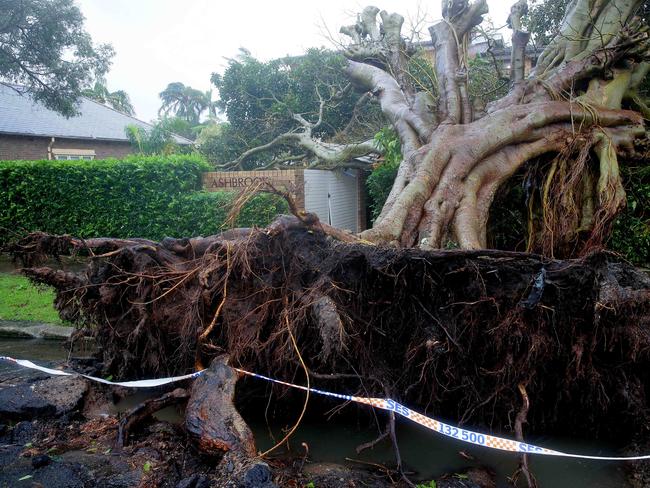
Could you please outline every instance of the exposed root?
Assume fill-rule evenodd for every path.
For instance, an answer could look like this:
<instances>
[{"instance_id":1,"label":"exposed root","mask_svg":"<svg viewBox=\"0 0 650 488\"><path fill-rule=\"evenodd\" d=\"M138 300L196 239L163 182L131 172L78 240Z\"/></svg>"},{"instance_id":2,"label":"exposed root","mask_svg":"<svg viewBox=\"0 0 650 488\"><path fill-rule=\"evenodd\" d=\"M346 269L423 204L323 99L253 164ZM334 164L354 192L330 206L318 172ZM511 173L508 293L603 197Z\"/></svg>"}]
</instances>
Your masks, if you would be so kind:
<instances>
[{"instance_id":1,"label":"exposed root","mask_svg":"<svg viewBox=\"0 0 650 488\"><path fill-rule=\"evenodd\" d=\"M291 341L305 374L307 390L302 410L298 419L294 425L281 440L272 447L260 455L261 459L266 456L281 446L285 444L288 440L298 428L303 418L306 411L310 396L310 376L309 371L304 361L297 344L289 322L288 316L285 313L284 317L284 321L286 324L288 334L290 335Z\"/></svg>"},{"instance_id":2,"label":"exposed root","mask_svg":"<svg viewBox=\"0 0 650 488\"><path fill-rule=\"evenodd\" d=\"M386 430L382 433L375 439L357 446L355 450L357 454L360 454L366 450L371 449L388 438L390 434L390 428L391 427L387 426Z\"/></svg>"},{"instance_id":3,"label":"exposed root","mask_svg":"<svg viewBox=\"0 0 650 488\"><path fill-rule=\"evenodd\" d=\"M644 386L650 379L650 278L604 254L592 254L580 260L555 261L528 254L493 251L424 252L336 242L318 229L285 216L274 232L254 230L244 238L226 239L221 235L194 241L194 252L181 247L178 254L159 244L126 246L108 257L93 259L84 273L60 275L42 267L26 270L31 279L57 287L57 305L64 314L83 317L101 349L107 373L122 378L180 374L193 370L197 354L203 365L227 351L234 366L288 380L304 371L331 390L366 396L396 395L403 403L497 431L507 430L508 412L520 410L521 398L510 386L536 378L525 387L536 408L528 413L530 432L557 430L624 437L645 417L647 401ZM40 234L25 240L25 250L39 248ZM197 341L217 315L214 325L200 348ZM46 237L58 249L62 238ZM297 400L296 394L287 392L279 398Z\"/></svg>"},{"instance_id":4,"label":"exposed root","mask_svg":"<svg viewBox=\"0 0 650 488\"><path fill-rule=\"evenodd\" d=\"M215 458L219 458L229 453L233 456L231 460L235 461L239 464L253 459L256 454L255 442L252 432L235 407L234 403L235 391L235 386L239 378L236 372L227 365L227 356L222 356L212 361L208 369L194 381L185 414L185 428L203 455Z\"/></svg>"},{"instance_id":5,"label":"exposed root","mask_svg":"<svg viewBox=\"0 0 650 488\"><path fill-rule=\"evenodd\" d=\"M519 383L518 388L522 398L522 405L516 417L515 424L515 439L520 442L524 442L523 429L523 424L527 423L527 417L530 406L530 401L526 389L526 383ZM519 468L512 477L513 483L516 486L519 475L522 473L526 481L528 488L537 488L537 484L533 475L530 470L529 463L529 458L528 454L522 454L520 457L520 461Z\"/></svg>"},{"instance_id":6,"label":"exposed root","mask_svg":"<svg viewBox=\"0 0 650 488\"><path fill-rule=\"evenodd\" d=\"M124 414L120 420L118 426L118 432L115 449L120 450L126 445L130 433L137 424L141 423L156 412L168 406L178 404L185 401L189 398L188 392L180 387L170 392L165 394L160 397L147 400L134 407Z\"/></svg>"},{"instance_id":7,"label":"exposed root","mask_svg":"<svg viewBox=\"0 0 650 488\"><path fill-rule=\"evenodd\" d=\"M528 228L527 251L538 252L547 256L564 258L583 255L602 247L610 232L615 218L625 205L625 193L622 183L618 163L617 151L625 147L632 155L636 134L635 130L619 132L596 127L591 129L574 133L567 132L555 154L538 158L535 164L530 165L526 179L528 199Z\"/></svg>"}]
</instances>

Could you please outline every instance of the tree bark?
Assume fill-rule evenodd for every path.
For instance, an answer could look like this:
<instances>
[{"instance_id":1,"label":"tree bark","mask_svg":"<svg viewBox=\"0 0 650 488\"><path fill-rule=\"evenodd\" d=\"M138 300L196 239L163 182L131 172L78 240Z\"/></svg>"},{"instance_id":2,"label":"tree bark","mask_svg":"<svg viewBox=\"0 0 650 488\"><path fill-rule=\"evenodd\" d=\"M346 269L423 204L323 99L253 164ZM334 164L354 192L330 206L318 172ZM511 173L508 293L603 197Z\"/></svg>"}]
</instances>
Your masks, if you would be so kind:
<instances>
[{"instance_id":1,"label":"tree bark","mask_svg":"<svg viewBox=\"0 0 650 488\"><path fill-rule=\"evenodd\" d=\"M195 441L200 451L207 456L222 456L227 452L233 452L248 458L255 457L257 453L252 432L233 404L237 379L237 373L225 364L224 360L215 359L207 370L198 378L194 380L189 401L187 405L185 416L185 426L188 433Z\"/></svg>"},{"instance_id":2,"label":"tree bark","mask_svg":"<svg viewBox=\"0 0 650 488\"><path fill-rule=\"evenodd\" d=\"M529 36L522 28L521 18L527 11L525 0L521 0L512 7L509 24L514 29L511 74L512 90L504 98L488 106L488 115L476 121L467 92L467 44L470 31L481 22L488 9L484 1L447 0L443 7L443 21L430 28L435 54L434 68L438 85L437 112L427 117L414 102L410 87L394 75L404 63L403 57L394 62L388 53L396 42L382 38L383 26L371 27L371 17L378 14L377 8L364 11L363 27L343 29L346 34L354 32L352 47L348 50L350 79L364 90L370 91L378 98L382 111L401 139L403 158L395 182L382 211L371 229L361 235L369 241L407 247L439 248L448 246L474 249L486 246L485 229L491 203L498 188L518 169L541 155L563 153L579 136L592 145L600 165L600 174L593 188L584 189L585 195L598 194L596 210L583 215L591 229L605 226L624 205L625 197L618 169L618 153L632 150L636 140L645 136L642 116L622 109L623 97L634 98L632 72L647 72L643 62L648 52L647 27L641 26L632 16L640 1L591 3L581 0L572 3L563 21L560 36L544 50L536 69L537 75L525 78L525 51ZM568 36L568 30L576 30L586 37L573 40ZM581 80L591 80L583 90L575 91ZM615 81L605 80L616 65ZM392 22L392 37L399 22Z\"/></svg>"}]
</instances>

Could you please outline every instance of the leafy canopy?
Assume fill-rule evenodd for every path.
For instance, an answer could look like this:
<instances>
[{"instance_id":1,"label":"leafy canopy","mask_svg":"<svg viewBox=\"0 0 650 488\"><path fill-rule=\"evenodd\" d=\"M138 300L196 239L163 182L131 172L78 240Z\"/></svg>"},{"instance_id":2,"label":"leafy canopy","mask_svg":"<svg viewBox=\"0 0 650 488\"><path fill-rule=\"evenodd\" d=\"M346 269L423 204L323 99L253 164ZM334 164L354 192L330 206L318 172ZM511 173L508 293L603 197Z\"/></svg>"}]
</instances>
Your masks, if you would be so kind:
<instances>
[{"instance_id":1,"label":"leafy canopy","mask_svg":"<svg viewBox=\"0 0 650 488\"><path fill-rule=\"evenodd\" d=\"M84 17L71 0L0 0L0 78L6 82L24 85L35 99L49 108L67 116L76 115L78 99L84 87L90 86L94 80L103 76L107 71L114 52L110 45L93 45L90 35L83 29Z\"/></svg>"},{"instance_id":2,"label":"leafy canopy","mask_svg":"<svg viewBox=\"0 0 650 488\"><path fill-rule=\"evenodd\" d=\"M154 124L150 129L146 129L140 126L134 124L128 125L125 129L125 133L132 147L141 155L160 155L183 154L191 151L192 147L184 147L178 144L174 138L174 134L170 130L166 119L162 119Z\"/></svg>"},{"instance_id":3,"label":"leafy canopy","mask_svg":"<svg viewBox=\"0 0 650 488\"><path fill-rule=\"evenodd\" d=\"M207 133L203 138L202 151L212 161L227 162L247 149L267 143L279 135L296 128L297 124L292 115L299 114L314 123L318 118L320 99L325 101L322 124L314 133L315 137L330 138L346 126L359 95L350 88L345 73L345 58L339 53L324 49L312 48L303 56L287 57L266 62L259 61L243 48L237 57L230 60L223 74L213 73L211 80L219 92L218 108L225 113L229 123L210 130L210 141ZM261 160L266 161L288 148L277 147L256 159L252 158L246 163L252 167L256 166Z\"/></svg>"},{"instance_id":4,"label":"leafy canopy","mask_svg":"<svg viewBox=\"0 0 650 488\"><path fill-rule=\"evenodd\" d=\"M236 158L242 152L245 145L244 141L238 138L237 132L229 122L222 122L220 123L214 123L205 125L198 135L196 142L200 153L209 160L218 162L229 161Z\"/></svg>"},{"instance_id":5,"label":"leafy canopy","mask_svg":"<svg viewBox=\"0 0 650 488\"><path fill-rule=\"evenodd\" d=\"M532 35L533 40L537 46L544 46L550 43L557 33L560 23L564 16L569 0L533 0L527 16L523 20L525 26Z\"/></svg>"},{"instance_id":6,"label":"leafy canopy","mask_svg":"<svg viewBox=\"0 0 650 488\"><path fill-rule=\"evenodd\" d=\"M112 92L107 88L105 78L101 78L96 81L92 88L83 89L82 95L93 100L110 107L116 110L131 116L134 115L135 111L128 94L123 90L119 90Z\"/></svg>"},{"instance_id":7,"label":"leafy canopy","mask_svg":"<svg viewBox=\"0 0 650 488\"><path fill-rule=\"evenodd\" d=\"M204 92L185 85L180 82L172 82L159 94L162 104L158 114L167 117L171 115L185 120L192 125L198 125L202 114L208 109L212 114L212 110L211 91Z\"/></svg>"}]
</instances>

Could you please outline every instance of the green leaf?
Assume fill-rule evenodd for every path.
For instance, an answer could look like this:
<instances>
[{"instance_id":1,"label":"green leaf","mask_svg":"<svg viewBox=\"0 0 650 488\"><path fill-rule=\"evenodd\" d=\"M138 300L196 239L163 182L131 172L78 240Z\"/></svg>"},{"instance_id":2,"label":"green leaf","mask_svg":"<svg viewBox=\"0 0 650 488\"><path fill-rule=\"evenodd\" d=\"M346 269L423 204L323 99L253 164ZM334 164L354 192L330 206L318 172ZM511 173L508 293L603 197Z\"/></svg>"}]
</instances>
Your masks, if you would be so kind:
<instances>
[{"instance_id":1,"label":"green leaf","mask_svg":"<svg viewBox=\"0 0 650 488\"><path fill-rule=\"evenodd\" d=\"M152 468L152 464L148 461L144 463L143 467L143 471L146 473L150 472L150 471Z\"/></svg>"},{"instance_id":2,"label":"green leaf","mask_svg":"<svg viewBox=\"0 0 650 488\"><path fill-rule=\"evenodd\" d=\"M418 484L417 483L416 488L436 488L437 486L437 484L435 480L431 480L428 484Z\"/></svg>"},{"instance_id":3,"label":"green leaf","mask_svg":"<svg viewBox=\"0 0 650 488\"><path fill-rule=\"evenodd\" d=\"M140 237L157 240L167 237L191 237L214 234L220 231L235 197L233 192L200 192L201 174L209 168L204 160L194 155L173 155L162 157L130 156L122 160L71 161L0 161L0 188L9 189L0 193L0 246L17 237L13 229L24 231L41 231L53 234L69 234L84 238L106 236L121 238ZM286 202L272 195L257 195L246 204L236 224L244 227L265 226L279 214L287 211Z\"/></svg>"}]
</instances>

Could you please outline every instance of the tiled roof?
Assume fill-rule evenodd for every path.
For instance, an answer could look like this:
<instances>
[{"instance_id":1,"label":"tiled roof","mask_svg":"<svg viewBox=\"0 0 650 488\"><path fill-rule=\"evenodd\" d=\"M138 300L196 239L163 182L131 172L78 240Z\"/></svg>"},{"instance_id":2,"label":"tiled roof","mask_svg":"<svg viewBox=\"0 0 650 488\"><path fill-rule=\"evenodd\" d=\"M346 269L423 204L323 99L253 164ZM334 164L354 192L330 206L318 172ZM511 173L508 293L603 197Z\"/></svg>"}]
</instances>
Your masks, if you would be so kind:
<instances>
[{"instance_id":1,"label":"tiled roof","mask_svg":"<svg viewBox=\"0 0 650 488\"><path fill-rule=\"evenodd\" d=\"M121 141L127 141L124 128L128 125L137 125L147 130L152 129L151 125L87 98L81 96L79 108L80 115L67 118L37 102L19 86L0 83L0 133L19 135ZM175 141L179 144L192 144L192 141L174 134Z\"/></svg>"}]
</instances>

